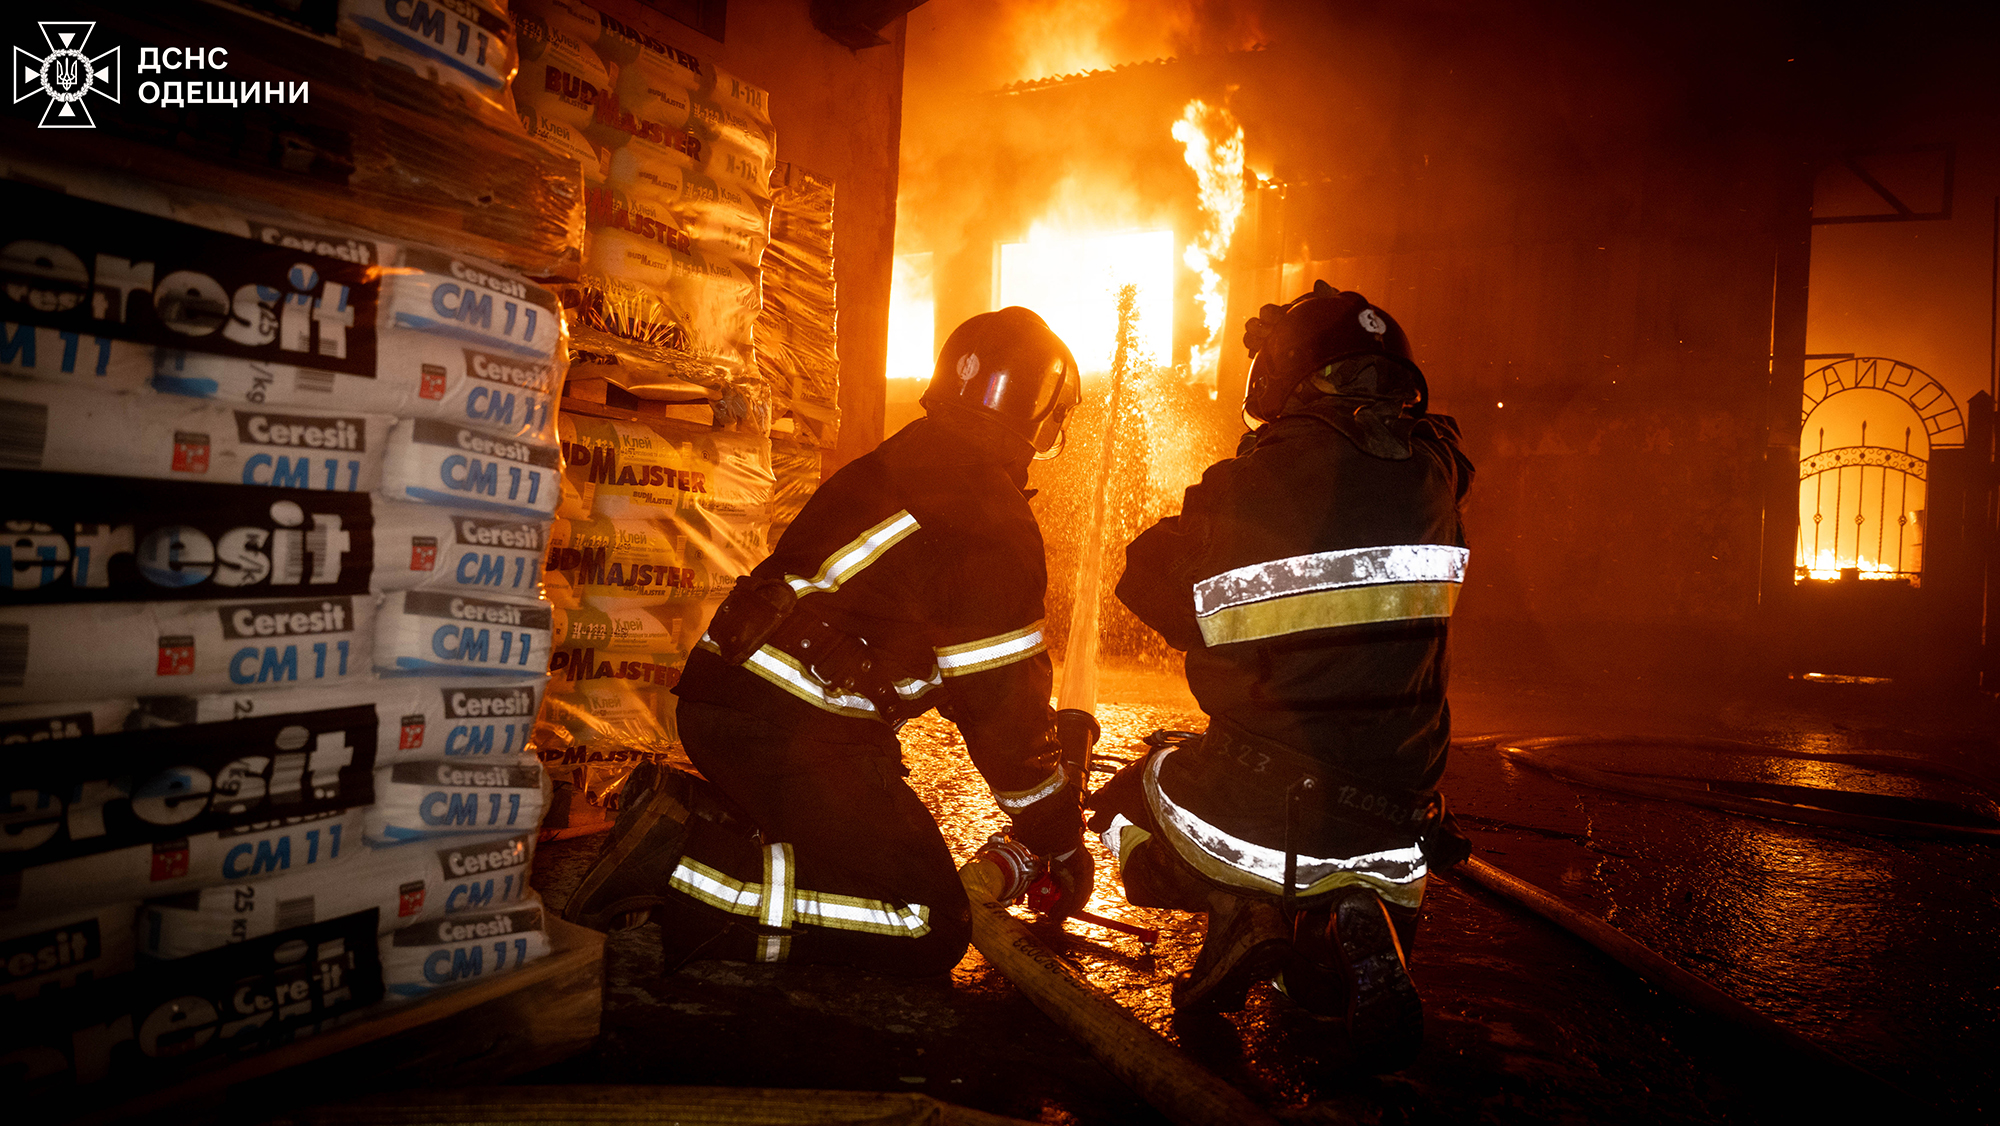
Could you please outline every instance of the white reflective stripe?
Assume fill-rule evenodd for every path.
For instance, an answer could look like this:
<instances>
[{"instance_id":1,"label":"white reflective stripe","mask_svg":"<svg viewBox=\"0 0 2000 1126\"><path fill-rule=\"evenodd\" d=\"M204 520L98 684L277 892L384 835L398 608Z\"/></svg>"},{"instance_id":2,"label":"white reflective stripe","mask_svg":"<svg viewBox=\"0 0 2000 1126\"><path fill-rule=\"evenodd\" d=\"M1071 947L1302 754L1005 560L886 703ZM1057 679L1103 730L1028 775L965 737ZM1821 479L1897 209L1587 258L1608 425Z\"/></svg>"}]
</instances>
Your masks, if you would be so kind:
<instances>
[{"instance_id":1,"label":"white reflective stripe","mask_svg":"<svg viewBox=\"0 0 2000 1126\"><path fill-rule=\"evenodd\" d=\"M906 700L913 700L942 685L942 675L934 668L930 678L923 680L909 678L896 682L894 688L900 698Z\"/></svg>"},{"instance_id":2,"label":"white reflective stripe","mask_svg":"<svg viewBox=\"0 0 2000 1126\"><path fill-rule=\"evenodd\" d=\"M764 963L782 963L788 960L791 935L758 935L757 940L756 961Z\"/></svg>"},{"instance_id":3,"label":"white reflective stripe","mask_svg":"<svg viewBox=\"0 0 2000 1126\"><path fill-rule=\"evenodd\" d=\"M836 714L861 718L878 718L878 713L873 703L864 697L836 692L805 671L796 659L766 644L749 656L743 666L801 699Z\"/></svg>"},{"instance_id":4,"label":"white reflective stripe","mask_svg":"<svg viewBox=\"0 0 2000 1126\"><path fill-rule=\"evenodd\" d=\"M817 574L809 580L791 574L785 578L796 594L801 596L816 591L831 592L870 564L889 548L920 528L916 520L908 511L902 511L862 533L860 537L838 550L825 561Z\"/></svg>"},{"instance_id":5,"label":"white reflective stripe","mask_svg":"<svg viewBox=\"0 0 2000 1126\"><path fill-rule=\"evenodd\" d=\"M929 932L927 907L915 904L900 908L880 901L806 893L797 898L795 905L798 922L843 929L906 935L918 938Z\"/></svg>"},{"instance_id":6,"label":"white reflective stripe","mask_svg":"<svg viewBox=\"0 0 2000 1126\"><path fill-rule=\"evenodd\" d=\"M1001 666L1030 657L1046 648L1042 621L1005 634L968 643L936 648L937 666L944 676L960 676Z\"/></svg>"},{"instance_id":7,"label":"white reflective stripe","mask_svg":"<svg viewBox=\"0 0 2000 1126\"><path fill-rule=\"evenodd\" d=\"M670 884L697 899L733 913L755 917L760 911L763 897L761 885L743 883L694 860L683 858L673 872Z\"/></svg>"},{"instance_id":8,"label":"white reflective stripe","mask_svg":"<svg viewBox=\"0 0 2000 1126\"><path fill-rule=\"evenodd\" d=\"M1066 780L1066 772L1059 766L1052 776L1030 790L1007 792L993 791L996 803L1011 814L1023 809L1059 791Z\"/></svg>"},{"instance_id":9,"label":"white reflective stripe","mask_svg":"<svg viewBox=\"0 0 2000 1126\"><path fill-rule=\"evenodd\" d=\"M764 858L764 886L767 890L758 921L764 925L776 928L789 928L794 914L792 848L790 844L781 842L766 846Z\"/></svg>"},{"instance_id":10,"label":"white reflective stripe","mask_svg":"<svg viewBox=\"0 0 2000 1126\"><path fill-rule=\"evenodd\" d=\"M1100 835L1100 839L1113 856L1121 873L1132 849L1153 835L1141 828L1120 813L1114 815L1111 823Z\"/></svg>"},{"instance_id":11,"label":"white reflective stripe","mask_svg":"<svg viewBox=\"0 0 2000 1126\"><path fill-rule=\"evenodd\" d=\"M1206 822L1193 812L1175 804L1158 783L1158 772L1171 751L1155 756L1146 776L1148 794L1162 823L1213 860L1229 868L1248 875L1278 891L1284 887L1285 852L1238 838ZM1302 891L1341 873L1359 873L1392 885L1407 885L1426 878L1427 869L1421 848L1414 845L1348 857L1325 858L1296 853L1294 890Z\"/></svg>"},{"instance_id":12,"label":"white reflective stripe","mask_svg":"<svg viewBox=\"0 0 2000 1126\"><path fill-rule=\"evenodd\" d=\"M1232 607L1282 596L1351 587L1407 582L1463 582L1469 552L1465 548L1434 544L1409 544L1319 552L1239 567L1194 583L1195 612L1199 618Z\"/></svg>"},{"instance_id":13,"label":"white reflective stripe","mask_svg":"<svg viewBox=\"0 0 2000 1126\"><path fill-rule=\"evenodd\" d=\"M797 923L916 939L929 933L929 907L922 904L896 905L873 899L795 889L789 893L790 910L778 916L786 922L772 924L773 913L766 911L765 884L749 883L734 879L698 861L684 858L677 866L670 880L673 888L712 907L754 919L763 924L789 928ZM773 872L774 858L780 861L787 886L793 882L795 867L789 844L769 846L764 856L766 882L777 882ZM780 960L788 953L788 936L759 936L766 938L787 938L787 944L779 948ZM782 849L781 859L773 854Z\"/></svg>"}]
</instances>

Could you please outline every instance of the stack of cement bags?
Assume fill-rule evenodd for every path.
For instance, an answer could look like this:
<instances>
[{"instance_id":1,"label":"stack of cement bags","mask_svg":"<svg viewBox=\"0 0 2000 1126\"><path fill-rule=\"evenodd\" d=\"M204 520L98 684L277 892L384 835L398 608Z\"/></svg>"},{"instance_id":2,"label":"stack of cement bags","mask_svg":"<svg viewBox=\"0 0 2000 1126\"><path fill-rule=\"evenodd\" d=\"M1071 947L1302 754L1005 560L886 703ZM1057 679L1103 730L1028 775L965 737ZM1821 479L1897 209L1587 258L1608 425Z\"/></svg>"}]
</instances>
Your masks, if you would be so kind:
<instances>
[{"instance_id":1,"label":"stack of cement bags","mask_svg":"<svg viewBox=\"0 0 2000 1126\"><path fill-rule=\"evenodd\" d=\"M567 356L563 313L550 291L488 261L231 202L48 168L36 179L67 191L0 181L0 504L11 558L0 595L0 792L8 795L0 851L0 1054L34 1061L25 1096L120 1092L319 1031L378 1003L508 971L549 951L526 873L547 789L530 741L554 634L539 580L562 485L553 411Z\"/></svg>"},{"instance_id":2,"label":"stack of cement bags","mask_svg":"<svg viewBox=\"0 0 2000 1126\"><path fill-rule=\"evenodd\" d=\"M557 611L549 696L536 735L537 750L556 778L564 823L575 827L616 814L623 779L638 762L677 750L671 689L707 622L739 577L765 555L768 500L772 492L768 443L762 436L661 421L618 421L564 413L559 422L566 467L546 574L547 592Z\"/></svg>"},{"instance_id":3,"label":"stack of cement bags","mask_svg":"<svg viewBox=\"0 0 2000 1126\"><path fill-rule=\"evenodd\" d=\"M574 310L579 377L601 378L640 397L712 401L722 420L763 430L769 421L769 401L755 375L751 346L759 305L759 265L767 238L774 139L766 92L721 70L698 53L622 22L578 0L522 0L515 8L523 65L515 88L518 107L530 132L583 162L586 227L581 283L564 293L565 305Z\"/></svg>"}]
</instances>

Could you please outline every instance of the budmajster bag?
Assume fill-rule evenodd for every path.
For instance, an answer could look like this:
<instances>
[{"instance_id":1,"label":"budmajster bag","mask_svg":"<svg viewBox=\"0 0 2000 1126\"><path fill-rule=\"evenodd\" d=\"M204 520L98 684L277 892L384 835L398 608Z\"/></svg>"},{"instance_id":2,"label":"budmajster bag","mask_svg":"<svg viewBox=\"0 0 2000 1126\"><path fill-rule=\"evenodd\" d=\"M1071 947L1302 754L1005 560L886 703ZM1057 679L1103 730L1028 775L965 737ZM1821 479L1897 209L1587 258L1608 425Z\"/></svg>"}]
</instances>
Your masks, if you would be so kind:
<instances>
[{"instance_id":1,"label":"budmajster bag","mask_svg":"<svg viewBox=\"0 0 2000 1126\"><path fill-rule=\"evenodd\" d=\"M146 956L159 959L176 959L301 925L374 908L382 934L424 920L506 906L528 895L527 878L534 842L532 832L429 844L418 843L366 849L344 866L200 890L148 901L139 915L139 947Z\"/></svg>"}]
</instances>

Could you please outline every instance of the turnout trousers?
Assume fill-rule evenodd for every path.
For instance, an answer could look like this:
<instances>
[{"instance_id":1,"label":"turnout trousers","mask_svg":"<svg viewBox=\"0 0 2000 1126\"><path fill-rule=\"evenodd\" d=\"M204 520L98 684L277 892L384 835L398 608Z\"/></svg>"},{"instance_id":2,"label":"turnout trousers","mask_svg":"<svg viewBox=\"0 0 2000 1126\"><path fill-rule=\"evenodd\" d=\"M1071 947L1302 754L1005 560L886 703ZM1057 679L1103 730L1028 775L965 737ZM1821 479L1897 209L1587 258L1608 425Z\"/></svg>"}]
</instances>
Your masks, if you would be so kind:
<instances>
[{"instance_id":1,"label":"turnout trousers","mask_svg":"<svg viewBox=\"0 0 2000 1126\"><path fill-rule=\"evenodd\" d=\"M752 824L741 828L695 818L665 906L656 910L670 971L678 961L698 956L750 961L843 964L888 974L913 975L946 972L962 958L970 938L970 909L950 853L930 812L907 784L899 744L888 726L867 742L834 742L727 707L684 699L678 705L678 729L692 763Z\"/></svg>"}]
</instances>

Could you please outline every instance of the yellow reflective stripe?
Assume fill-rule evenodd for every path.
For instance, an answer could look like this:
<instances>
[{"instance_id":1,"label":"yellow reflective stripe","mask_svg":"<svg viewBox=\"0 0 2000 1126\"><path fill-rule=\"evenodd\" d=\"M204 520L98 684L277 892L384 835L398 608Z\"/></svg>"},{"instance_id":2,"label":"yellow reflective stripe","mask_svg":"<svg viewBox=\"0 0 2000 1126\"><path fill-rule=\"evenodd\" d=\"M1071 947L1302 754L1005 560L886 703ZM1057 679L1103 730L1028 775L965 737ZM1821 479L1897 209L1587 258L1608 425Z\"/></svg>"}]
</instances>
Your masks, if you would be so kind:
<instances>
[{"instance_id":1,"label":"yellow reflective stripe","mask_svg":"<svg viewBox=\"0 0 2000 1126\"><path fill-rule=\"evenodd\" d=\"M790 908L781 914L766 911L765 885L738 880L696 860L683 857L669 881L674 889L710 906L769 925L789 927L795 923L898 937L920 938L929 933L930 907L921 904L895 905L884 901L794 888L788 897ZM773 845L765 852L766 880L772 880L773 851L781 849L786 872L793 870L790 845ZM768 920L774 917L786 918L786 923L774 924ZM784 938L766 935L758 939ZM786 944L780 954L789 953Z\"/></svg>"},{"instance_id":2,"label":"yellow reflective stripe","mask_svg":"<svg viewBox=\"0 0 2000 1126\"><path fill-rule=\"evenodd\" d=\"M1066 779L1065 771L1059 766L1051 776L1029 789L1009 792L993 791L996 803L1011 814L1055 793L1062 787Z\"/></svg>"},{"instance_id":3,"label":"yellow reflective stripe","mask_svg":"<svg viewBox=\"0 0 2000 1126\"><path fill-rule=\"evenodd\" d=\"M900 907L883 901L827 893L801 892L796 895L795 909L798 921L838 929L891 936L917 938L928 934L930 907L916 903Z\"/></svg>"},{"instance_id":4,"label":"yellow reflective stripe","mask_svg":"<svg viewBox=\"0 0 2000 1126\"><path fill-rule=\"evenodd\" d=\"M756 917L760 911L763 897L762 886L738 880L698 861L684 857L677 865L670 880L670 886L699 901L734 914Z\"/></svg>"},{"instance_id":5,"label":"yellow reflective stripe","mask_svg":"<svg viewBox=\"0 0 2000 1126\"><path fill-rule=\"evenodd\" d=\"M1046 647L1042 621L1020 629L972 642L936 648L937 666L945 677L962 676L1002 666L1022 660L1044 651Z\"/></svg>"},{"instance_id":6,"label":"yellow reflective stripe","mask_svg":"<svg viewBox=\"0 0 2000 1126\"><path fill-rule=\"evenodd\" d=\"M839 549L826 559L818 573L810 580L793 575L785 576L796 595L802 596L816 591L831 592L873 562L891 547L917 530L920 526L908 511L901 511L866 531L860 537Z\"/></svg>"},{"instance_id":7,"label":"yellow reflective stripe","mask_svg":"<svg viewBox=\"0 0 2000 1126\"><path fill-rule=\"evenodd\" d=\"M1449 581L1400 583L1316 591L1223 608L1197 620L1204 642L1209 646L1255 640L1318 629L1451 616L1462 585Z\"/></svg>"},{"instance_id":8,"label":"yellow reflective stripe","mask_svg":"<svg viewBox=\"0 0 2000 1126\"><path fill-rule=\"evenodd\" d=\"M1236 837L1210 824L1186 808L1174 803L1158 784L1158 772L1171 751L1155 756L1144 776L1145 794L1165 838L1182 858L1203 875L1216 882L1269 895L1282 895L1284 885L1284 852ZM1428 868L1420 846L1414 845L1354 856L1325 858L1299 852L1295 859L1295 894L1301 897L1320 895L1340 887L1357 884L1367 886L1395 904L1410 906L1421 901Z\"/></svg>"},{"instance_id":9,"label":"yellow reflective stripe","mask_svg":"<svg viewBox=\"0 0 2000 1126\"><path fill-rule=\"evenodd\" d=\"M1100 834L1100 838L1115 858L1119 872L1123 872L1133 849L1150 838L1152 834L1132 822L1122 814L1116 814L1109 827Z\"/></svg>"},{"instance_id":10,"label":"yellow reflective stripe","mask_svg":"<svg viewBox=\"0 0 2000 1126\"><path fill-rule=\"evenodd\" d=\"M1272 598L1334 589L1400 583L1437 582L1463 583L1469 551L1453 545L1420 543L1353 548L1309 553L1240 566L1196 582L1193 586L1196 615L1205 616L1219 610Z\"/></svg>"},{"instance_id":11,"label":"yellow reflective stripe","mask_svg":"<svg viewBox=\"0 0 2000 1126\"><path fill-rule=\"evenodd\" d=\"M770 891L764 898L759 918L761 925L777 928L790 928L793 916L793 878L792 845L780 842L766 846L764 857L764 887Z\"/></svg>"},{"instance_id":12,"label":"yellow reflective stripe","mask_svg":"<svg viewBox=\"0 0 2000 1126\"><path fill-rule=\"evenodd\" d=\"M796 659L766 644L749 656L743 667L798 698L834 714L857 718L879 718L874 704L863 697L833 691L808 672Z\"/></svg>"}]
</instances>

